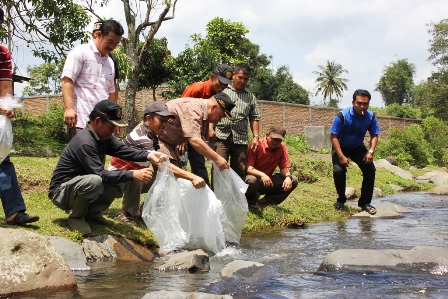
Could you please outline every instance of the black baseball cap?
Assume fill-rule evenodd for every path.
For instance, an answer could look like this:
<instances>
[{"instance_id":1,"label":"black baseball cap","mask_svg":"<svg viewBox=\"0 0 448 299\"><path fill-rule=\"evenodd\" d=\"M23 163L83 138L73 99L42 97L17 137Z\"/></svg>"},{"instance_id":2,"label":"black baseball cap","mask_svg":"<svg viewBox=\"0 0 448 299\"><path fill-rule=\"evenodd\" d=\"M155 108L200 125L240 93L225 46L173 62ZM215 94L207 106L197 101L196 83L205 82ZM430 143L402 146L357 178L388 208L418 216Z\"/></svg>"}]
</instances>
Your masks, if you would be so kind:
<instances>
[{"instance_id":1,"label":"black baseball cap","mask_svg":"<svg viewBox=\"0 0 448 299\"><path fill-rule=\"evenodd\" d=\"M106 99L96 104L92 112L90 113L95 117L100 117L108 121L117 127L126 127L127 123L123 121L122 116L122 109L120 105L108 99Z\"/></svg>"},{"instance_id":2,"label":"black baseball cap","mask_svg":"<svg viewBox=\"0 0 448 299\"><path fill-rule=\"evenodd\" d=\"M169 111L167 106L165 102L159 101L155 101L150 103L149 103L144 110L144 115L151 113L154 113L161 116L166 116L174 119L175 118L176 118L174 114L173 114Z\"/></svg>"},{"instance_id":3,"label":"black baseball cap","mask_svg":"<svg viewBox=\"0 0 448 299\"><path fill-rule=\"evenodd\" d=\"M225 64L220 64L215 67L213 73L211 74L218 75L219 82L226 84L231 84L231 80L233 75L233 70L229 65Z\"/></svg>"},{"instance_id":4,"label":"black baseball cap","mask_svg":"<svg viewBox=\"0 0 448 299\"><path fill-rule=\"evenodd\" d=\"M230 98L228 95L222 92L215 95L214 96L216 100L219 105L224 111L225 116L230 120L234 120L230 112L236 105L235 104Z\"/></svg>"}]
</instances>

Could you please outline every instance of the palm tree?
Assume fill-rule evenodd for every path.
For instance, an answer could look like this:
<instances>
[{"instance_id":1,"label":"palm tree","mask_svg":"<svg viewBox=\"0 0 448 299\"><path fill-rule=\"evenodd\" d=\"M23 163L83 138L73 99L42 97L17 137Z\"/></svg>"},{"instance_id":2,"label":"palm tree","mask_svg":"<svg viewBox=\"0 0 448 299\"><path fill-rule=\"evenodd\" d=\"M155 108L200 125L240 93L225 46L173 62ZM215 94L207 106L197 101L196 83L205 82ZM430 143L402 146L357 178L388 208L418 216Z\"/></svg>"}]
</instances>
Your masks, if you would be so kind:
<instances>
[{"instance_id":1,"label":"palm tree","mask_svg":"<svg viewBox=\"0 0 448 299\"><path fill-rule=\"evenodd\" d=\"M320 65L318 66L321 71L314 71L313 73L319 75L315 81L316 85L315 89L317 89L315 96L317 96L320 92L323 96L323 102L326 107L326 98L332 99L332 95L335 94L338 98L342 97L344 90L348 90L346 83L350 80L343 78L338 77L343 73L348 73L348 71L339 64L333 61L327 61L326 66Z\"/></svg>"}]
</instances>

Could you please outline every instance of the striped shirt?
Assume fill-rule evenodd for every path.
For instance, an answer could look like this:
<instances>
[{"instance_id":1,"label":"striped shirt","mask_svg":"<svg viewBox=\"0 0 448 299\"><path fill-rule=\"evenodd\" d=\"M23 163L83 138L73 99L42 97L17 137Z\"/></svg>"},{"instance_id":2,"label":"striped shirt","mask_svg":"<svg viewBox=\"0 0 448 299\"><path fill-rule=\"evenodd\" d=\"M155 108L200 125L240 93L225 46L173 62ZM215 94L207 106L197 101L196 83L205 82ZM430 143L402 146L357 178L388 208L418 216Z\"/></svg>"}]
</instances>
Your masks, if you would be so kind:
<instances>
[{"instance_id":1,"label":"striped shirt","mask_svg":"<svg viewBox=\"0 0 448 299\"><path fill-rule=\"evenodd\" d=\"M67 57L62 74L62 78L66 77L72 79L74 87L73 102L75 110L78 116L78 121L75 127L84 128L88 121L89 115L97 103L105 99L109 99L109 94L115 92L114 80L115 72L113 62L109 55L102 55L97 49L93 41L86 44L80 45L71 50Z\"/></svg>"},{"instance_id":2,"label":"striped shirt","mask_svg":"<svg viewBox=\"0 0 448 299\"><path fill-rule=\"evenodd\" d=\"M248 126L249 122L260 120L260 115L256 97L251 92L246 89L237 92L232 86L228 86L223 92L227 94L236 105L231 111L234 121L230 121L228 118L224 118L215 125L216 138L223 140L225 140L230 136L232 136L234 144L248 145Z\"/></svg>"},{"instance_id":3,"label":"striped shirt","mask_svg":"<svg viewBox=\"0 0 448 299\"><path fill-rule=\"evenodd\" d=\"M12 81L12 59L10 53L8 49L2 45L0 45L0 81Z\"/></svg>"},{"instance_id":4,"label":"striped shirt","mask_svg":"<svg viewBox=\"0 0 448 299\"><path fill-rule=\"evenodd\" d=\"M142 150L155 151L159 150L158 138L144 122L141 122L133 131L123 138L122 142L129 147ZM108 171L120 169L132 170L136 170L145 168L149 166L149 161L141 162L137 162L121 159L116 157L112 157Z\"/></svg>"}]
</instances>

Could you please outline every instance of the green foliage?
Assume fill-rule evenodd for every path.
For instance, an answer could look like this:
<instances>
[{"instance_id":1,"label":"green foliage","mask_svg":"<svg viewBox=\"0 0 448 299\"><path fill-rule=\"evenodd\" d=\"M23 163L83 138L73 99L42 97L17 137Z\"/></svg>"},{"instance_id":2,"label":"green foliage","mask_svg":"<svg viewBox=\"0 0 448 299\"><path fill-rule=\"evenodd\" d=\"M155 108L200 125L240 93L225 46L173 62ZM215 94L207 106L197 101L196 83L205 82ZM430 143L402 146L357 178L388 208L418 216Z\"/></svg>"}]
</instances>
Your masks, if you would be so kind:
<instances>
[{"instance_id":1,"label":"green foliage","mask_svg":"<svg viewBox=\"0 0 448 299\"><path fill-rule=\"evenodd\" d=\"M448 125L441 120L434 117L429 117L424 119L422 123L425 138L430 145L431 153L435 160L437 165L442 166L448 166Z\"/></svg>"},{"instance_id":2,"label":"green foliage","mask_svg":"<svg viewBox=\"0 0 448 299\"><path fill-rule=\"evenodd\" d=\"M57 94L61 93L61 83L62 63L44 63L40 65L28 66L27 71L31 79L28 86L24 87L23 94L27 96L43 95L52 94Z\"/></svg>"},{"instance_id":3,"label":"green foliage","mask_svg":"<svg viewBox=\"0 0 448 299\"><path fill-rule=\"evenodd\" d=\"M448 95L448 71L435 72L428 78L417 86L414 90L415 104L421 109L423 118L431 116L447 121L448 119L448 107L447 103Z\"/></svg>"},{"instance_id":4,"label":"green foliage","mask_svg":"<svg viewBox=\"0 0 448 299\"><path fill-rule=\"evenodd\" d=\"M391 65L385 68L379 82L376 86L375 91L379 91L381 93L385 106L388 106L394 103L401 105L404 103L412 103L412 93L414 86L413 78L416 72L414 64L408 62L407 59L401 59L396 62L392 62Z\"/></svg>"},{"instance_id":5,"label":"green foliage","mask_svg":"<svg viewBox=\"0 0 448 299\"><path fill-rule=\"evenodd\" d=\"M309 151L310 147L306 141L305 134L300 134L302 135L286 135L285 138L285 143L287 147L288 151L292 151L296 152L305 153Z\"/></svg>"},{"instance_id":6,"label":"green foliage","mask_svg":"<svg viewBox=\"0 0 448 299\"><path fill-rule=\"evenodd\" d=\"M387 140L380 140L376 149L376 153L378 157L384 158L388 156L393 156L401 167L406 168L411 165L419 167L424 167L433 161L429 150L430 148L427 141L425 139L424 132L421 126L413 124L404 129L394 129L390 131Z\"/></svg>"},{"instance_id":7,"label":"green foliage","mask_svg":"<svg viewBox=\"0 0 448 299\"><path fill-rule=\"evenodd\" d=\"M350 80L339 77L343 73L348 73L347 69L344 69L342 65L337 63L334 61L327 61L326 65L317 65L321 71L314 71L313 73L319 75L315 81L317 84L315 88L317 90L315 95L317 96L320 93L323 97L323 102L326 107L326 100L327 96L331 101L333 93L338 98L343 96L344 90L348 90L346 83Z\"/></svg>"},{"instance_id":8,"label":"green foliage","mask_svg":"<svg viewBox=\"0 0 448 299\"><path fill-rule=\"evenodd\" d=\"M140 90L145 88L149 88L153 90L154 98L153 100L155 101L155 90L163 83L167 81L172 78L173 72L173 65L168 62L171 58L171 54L167 47L166 39L159 40L157 39L153 39L149 48L148 49L148 54L142 66L142 70L140 76L139 75L138 88Z\"/></svg>"},{"instance_id":9,"label":"green foliage","mask_svg":"<svg viewBox=\"0 0 448 299\"><path fill-rule=\"evenodd\" d=\"M42 0L20 1L9 1L1 0L3 8L5 6L11 17L6 22L15 22L11 25L12 30L11 34L25 42L32 50L34 56L42 58L46 62L57 61L63 57L73 46L75 42L83 41L84 42L88 40L89 36L85 30L90 21L90 17L84 9L78 4L71 0Z\"/></svg>"},{"instance_id":10,"label":"green foliage","mask_svg":"<svg viewBox=\"0 0 448 299\"><path fill-rule=\"evenodd\" d=\"M394 117L407 118L416 119L417 117L417 113L416 109L414 109L408 106L403 106L399 104L395 103L389 104L386 109L388 115Z\"/></svg>"},{"instance_id":11,"label":"green foliage","mask_svg":"<svg viewBox=\"0 0 448 299\"><path fill-rule=\"evenodd\" d=\"M432 35L432 39L430 41L430 46L429 51L430 53L429 60L433 60L433 64L441 70L447 70L448 66L448 19L444 19L437 23L431 23L427 25L429 27L428 32Z\"/></svg>"},{"instance_id":12,"label":"green foliage","mask_svg":"<svg viewBox=\"0 0 448 299\"><path fill-rule=\"evenodd\" d=\"M20 110L16 110L16 116L13 120L13 133L14 137L13 142L13 147L16 154L27 156L34 156L49 157L54 156L61 151L67 142L66 131L65 127L62 121L64 109L60 106L54 104L50 106L50 112L40 117L32 118L28 115L23 115Z\"/></svg>"},{"instance_id":13,"label":"green foliage","mask_svg":"<svg viewBox=\"0 0 448 299\"><path fill-rule=\"evenodd\" d=\"M294 81L288 66L284 65L278 68L275 72L271 69L265 69L262 71L258 72L258 76L250 81L249 89L260 99L264 100L309 105L310 101L308 92L301 86Z\"/></svg>"},{"instance_id":14,"label":"green foliage","mask_svg":"<svg viewBox=\"0 0 448 299\"><path fill-rule=\"evenodd\" d=\"M302 157L303 158L296 159L292 162L290 171L297 176L299 181L308 183L312 183L316 182L323 177L328 178L332 178L332 165L330 161L326 161L317 159L313 159Z\"/></svg>"}]
</instances>

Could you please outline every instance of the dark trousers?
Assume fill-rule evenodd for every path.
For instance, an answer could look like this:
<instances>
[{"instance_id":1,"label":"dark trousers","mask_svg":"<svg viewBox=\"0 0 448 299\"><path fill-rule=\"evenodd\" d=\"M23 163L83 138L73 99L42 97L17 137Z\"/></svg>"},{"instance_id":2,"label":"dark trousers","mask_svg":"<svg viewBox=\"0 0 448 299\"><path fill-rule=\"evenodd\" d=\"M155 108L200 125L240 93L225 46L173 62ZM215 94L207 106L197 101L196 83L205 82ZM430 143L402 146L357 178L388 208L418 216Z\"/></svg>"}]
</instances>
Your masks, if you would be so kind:
<instances>
[{"instance_id":1,"label":"dark trousers","mask_svg":"<svg viewBox=\"0 0 448 299\"><path fill-rule=\"evenodd\" d=\"M272 176L272 180L273 184L272 186L265 187L261 179L252 175L247 175L245 181L249 185L245 195L249 205L256 203L260 195L265 195L264 198L269 204L273 204L277 205L284 201L289 195L298 185L298 181L297 177L293 176L291 189L287 191L284 191L282 185L285 178L281 174L277 173Z\"/></svg>"},{"instance_id":2,"label":"dark trousers","mask_svg":"<svg viewBox=\"0 0 448 299\"><path fill-rule=\"evenodd\" d=\"M228 162L230 157L230 166L244 181L245 175L246 177L245 171L247 155L248 145L234 144L231 140L230 136L227 140L223 140L219 139L215 142L214 148L217 154L218 154L222 157Z\"/></svg>"},{"instance_id":3,"label":"dark trousers","mask_svg":"<svg viewBox=\"0 0 448 299\"><path fill-rule=\"evenodd\" d=\"M208 172L205 165L205 157L198 152L188 143L188 159L190 163L191 171L192 173L201 177L205 180L206 184L210 186L209 177Z\"/></svg>"},{"instance_id":4,"label":"dark trousers","mask_svg":"<svg viewBox=\"0 0 448 299\"><path fill-rule=\"evenodd\" d=\"M370 204L372 199L375 179L375 175L376 169L373 163L365 163L363 160L368 150L364 147L359 147L357 148L341 148L344 155L358 165L363 175L361 195L358 201L358 206L362 206L366 204ZM337 201L341 203L345 203L346 199L345 195L346 183L346 175L347 169L339 163L339 159L334 149L332 152L333 174L334 183L338 194L338 198Z\"/></svg>"},{"instance_id":5,"label":"dark trousers","mask_svg":"<svg viewBox=\"0 0 448 299\"><path fill-rule=\"evenodd\" d=\"M15 170L14 164L10 160L9 154L2 162L0 165L0 196L4 211L6 219L16 212L22 212L26 211L24 200L19 186Z\"/></svg>"}]
</instances>

